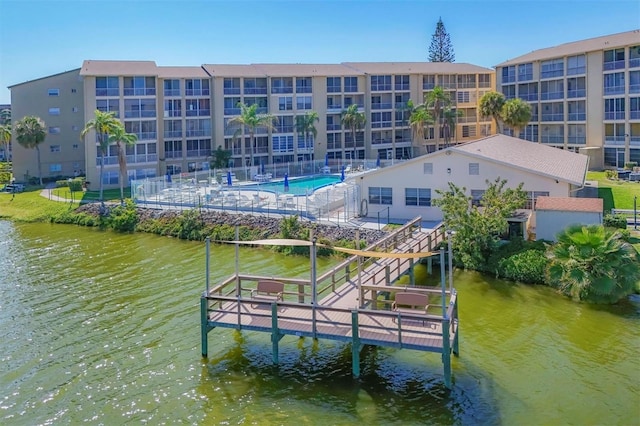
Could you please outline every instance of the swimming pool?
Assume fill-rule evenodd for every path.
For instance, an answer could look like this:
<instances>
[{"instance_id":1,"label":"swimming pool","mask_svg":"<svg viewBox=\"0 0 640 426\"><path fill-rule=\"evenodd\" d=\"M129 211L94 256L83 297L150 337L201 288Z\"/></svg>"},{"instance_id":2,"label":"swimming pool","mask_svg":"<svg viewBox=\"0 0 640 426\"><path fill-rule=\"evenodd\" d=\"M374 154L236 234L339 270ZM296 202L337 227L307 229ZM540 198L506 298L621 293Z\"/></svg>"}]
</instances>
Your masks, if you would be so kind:
<instances>
[{"instance_id":1,"label":"swimming pool","mask_svg":"<svg viewBox=\"0 0 640 426\"><path fill-rule=\"evenodd\" d=\"M340 183L340 176L314 175L314 176L298 178L289 178L289 188L288 193L295 195L304 195L326 186ZM257 184L245 185L240 188L244 189L249 189L273 192L284 192L284 183L282 179L278 181Z\"/></svg>"}]
</instances>

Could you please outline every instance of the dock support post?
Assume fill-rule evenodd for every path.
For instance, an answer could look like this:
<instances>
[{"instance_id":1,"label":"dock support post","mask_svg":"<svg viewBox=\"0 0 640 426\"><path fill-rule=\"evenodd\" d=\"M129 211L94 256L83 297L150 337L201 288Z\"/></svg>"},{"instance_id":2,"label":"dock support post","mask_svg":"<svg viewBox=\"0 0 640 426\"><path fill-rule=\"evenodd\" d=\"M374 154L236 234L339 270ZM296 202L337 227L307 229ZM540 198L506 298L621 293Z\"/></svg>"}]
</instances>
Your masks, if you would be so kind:
<instances>
[{"instance_id":1,"label":"dock support post","mask_svg":"<svg viewBox=\"0 0 640 426\"><path fill-rule=\"evenodd\" d=\"M451 321L454 321L454 332L455 332L453 344L453 352L455 356L459 356L459 346L458 339L459 341L458 314L458 309L457 298L456 296L456 301L454 305L453 314Z\"/></svg>"},{"instance_id":2,"label":"dock support post","mask_svg":"<svg viewBox=\"0 0 640 426\"><path fill-rule=\"evenodd\" d=\"M427 258L427 272L430 276L432 273L432 258L431 256Z\"/></svg>"},{"instance_id":3,"label":"dock support post","mask_svg":"<svg viewBox=\"0 0 640 426\"><path fill-rule=\"evenodd\" d=\"M446 299L446 292L445 269L445 253L444 249L440 249L440 261L441 283L441 287L442 293L441 291L442 303L442 314L443 318L446 317L446 306L447 308Z\"/></svg>"},{"instance_id":4,"label":"dock support post","mask_svg":"<svg viewBox=\"0 0 640 426\"><path fill-rule=\"evenodd\" d=\"M359 378L360 374L360 351L361 347L359 335L358 315L358 311L354 310L352 313L352 373L355 378Z\"/></svg>"},{"instance_id":5,"label":"dock support post","mask_svg":"<svg viewBox=\"0 0 640 426\"><path fill-rule=\"evenodd\" d=\"M272 355L273 363L277 365L279 362L279 350L278 343L280 339L279 331L278 327L277 308L277 304L273 302L271 306L272 316L272 332L271 336L272 344Z\"/></svg>"},{"instance_id":6,"label":"dock support post","mask_svg":"<svg viewBox=\"0 0 640 426\"><path fill-rule=\"evenodd\" d=\"M413 287L415 287L415 283L414 264L414 259L410 257L409 262L410 262L409 269L410 286ZM415 251L412 249L408 249L409 253L413 253Z\"/></svg>"},{"instance_id":7,"label":"dock support post","mask_svg":"<svg viewBox=\"0 0 640 426\"><path fill-rule=\"evenodd\" d=\"M442 336L443 340L442 349L442 359L444 370L444 377L445 385L449 390L452 387L451 382L451 362L450 333L450 320L445 317L442 324Z\"/></svg>"},{"instance_id":8,"label":"dock support post","mask_svg":"<svg viewBox=\"0 0 640 426\"><path fill-rule=\"evenodd\" d=\"M207 307L208 301L204 294L201 298L201 352L203 357L206 358L208 355L208 305Z\"/></svg>"}]
</instances>

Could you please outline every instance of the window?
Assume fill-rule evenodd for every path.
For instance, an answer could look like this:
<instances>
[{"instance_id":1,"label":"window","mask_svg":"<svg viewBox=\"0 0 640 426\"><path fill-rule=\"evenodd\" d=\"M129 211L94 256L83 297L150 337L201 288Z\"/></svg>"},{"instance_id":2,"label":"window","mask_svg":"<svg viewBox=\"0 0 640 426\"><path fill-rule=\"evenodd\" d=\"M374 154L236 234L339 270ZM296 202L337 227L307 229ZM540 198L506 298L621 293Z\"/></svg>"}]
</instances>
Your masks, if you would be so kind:
<instances>
[{"instance_id":1,"label":"window","mask_svg":"<svg viewBox=\"0 0 640 426\"><path fill-rule=\"evenodd\" d=\"M549 192L545 191L528 191L527 194L527 199L528 197L525 207L525 209L534 209L535 207L535 202L537 198L543 196L547 197L549 196Z\"/></svg>"},{"instance_id":2,"label":"window","mask_svg":"<svg viewBox=\"0 0 640 426\"><path fill-rule=\"evenodd\" d=\"M281 116L275 126L277 132L282 133L292 133L293 131L293 116Z\"/></svg>"},{"instance_id":3,"label":"window","mask_svg":"<svg viewBox=\"0 0 640 426\"><path fill-rule=\"evenodd\" d=\"M51 134L59 134L60 132L60 127L49 127L48 129L48 133Z\"/></svg>"},{"instance_id":4,"label":"window","mask_svg":"<svg viewBox=\"0 0 640 426\"><path fill-rule=\"evenodd\" d=\"M131 133L136 134L138 140L156 139L157 134L156 129L156 121L146 120L148 121L125 121L125 129L127 133Z\"/></svg>"},{"instance_id":5,"label":"window","mask_svg":"<svg viewBox=\"0 0 640 426\"><path fill-rule=\"evenodd\" d=\"M186 141L187 147L187 151L186 153L188 158L199 157L205 157L211 155L211 139L193 139Z\"/></svg>"},{"instance_id":6,"label":"window","mask_svg":"<svg viewBox=\"0 0 640 426\"><path fill-rule=\"evenodd\" d=\"M56 88L52 89L48 89L48 96L59 96L59 94L60 90Z\"/></svg>"},{"instance_id":7,"label":"window","mask_svg":"<svg viewBox=\"0 0 640 426\"><path fill-rule=\"evenodd\" d=\"M474 125L463 125L462 128L462 137L464 138L475 137L476 135L476 126Z\"/></svg>"},{"instance_id":8,"label":"window","mask_svg":"<svg viewBox=\"0 0 640 426\"><path fill-rule=\"evenodd\" d=\"M502 86L502 92L504 95L506 99L511 99L515 98L515 92L516 86L514 85L504 85L506 86Z\"/></svg>"},{"instance_id":9,"label":"window","mask_svg":"<svg viewBox=\"0 0 640 426\"><path fill-rule=\"evenodd\" d=\"M603 70L606 71L608 70L621 69L625 67L625 48L620 48L618 49L608 50L604 52Z\"/></svg>"},{"instance_id":10,"label":"window","mask_svg":"<svg viewBox=\"0 0 640 426\"><path fill-rule=\"evenodd\" d=\"M567 98L571 98L586 97L586 81L585 77L579 77L575 78L567 78Z\"/></svg>"},{"instance_id":11,"label":"window","mask_svg":"<svg viewBox=\"0 0 640 426\"><path fill-rule=\"evenodd\" d=\"M273 153L282 152L293 152L293 135L282 136L278 136L274 135L272 138L273 144Z\"/></svg>"},{"instance_id":12,"label":"window","mask_svg":"<svg viewBox=\"0 0 640 426\"><path fill-rule=\"evenodd\" d=\"M341 84L341 78L339 77L327 77L327 92L330 93L338 93L342 91Z\"/></svg>"},{"instance_id":13,"label":"window","mask_svg":"<svg viewBox=\"0 0 640 426\"><path fill-rule=\"evenodd\" d=\"M568 127L568 141L567 139L568 144L575 144L582 145L586 144L586 125L582 124L570 124L566 127Z\"/></svg>"},{"instance_id":14,"label":"window","mask_svg":"<svg viewBox=\"0 0 640 426\"><path fill-rule=\"evenodd\" d=\"M473 190L472 188L471 193L471 205L477 207L481 206L481 201L484 195L485 191L486 190Z\"/></svg>"},{"instance_id":15,"label":"window","mask_svg":"<svg viewBox=\"0 0 640 426\"><path fill-rule=\"evenodd\" d=\"M619 72L617 73L604 74L604 95L611 95L624 94L625 90L624 72Z\"/></svg>"},{"instance_id":16,"label":"window","mask_svg":"<svg viewBox=\"0 0 640 426\"><path fill-rule=\"evenodd\" d=\"M210 116L210 99L186 99L185 104L186 116Z\"/></svg>"},{"instance_id":17,"label":"window","mask_svg":"<svg viewBox=\"0 0 640 426\"><path fill-rule=\"evenodd\" d=\"M431 189L427 188L405 188L405 205L410 206L420 206L427 207L431 206Z\"/></svg>"},{"instance_id":18,"label":"window","mask_svg":"<svg viewBox=\"0 0 640 426\"><path fill-rule=\"evenodd\" d=\"M542 110L541 121L564 121L564 106L563 102L554 102L550 103L542 103L541 106Z\"/></svg>"},{"instance_id":19,"label":"window","mask_svg":"<svg viewBox=\"0 0 640 426\"><path fill-rule=\"evenodd\" d=\"M61 146L59 145L50 145L50 152L53 153L57 153L61 151Z\"/></svg>"},{"instance_id":20,"label":"window","mask_svg":"<svg viewBox=\"0 0 640 426\"><path fill-rule=\"evenodd\" d=\"M102 100L96 100L96 109L102 112L114 112L117 119L119 116L119 99L104 99Z\"/></svg>"},{"instance_id":21,"label":"window","mask_svg":"<svg viewBox=\"0 0 640 426\"><path fill-rule=\"evenodd\" d=\"M209 87L209 80L205 79L185 79L185 92L186 96L209 96L210 92Z\"/></svg>"},{"instance_id":22,"label":"window","mask_svg":"<svg viewBox=\"0 0 640 426\"><path fill-rule=\"evenodd\" d=\"M552 80L548 81L543 81L540 83L541 87L540 100L564 99L564 87L563 80Z\"/></svg>"},{"instance_id":23,"label":"window","mask_svg":"<svg viewBox=\"0 0 640 426\"><path fill-rule=\"evenodd\" d=\"M118 77L96 77L96 84L95 82L96 90L96 96L119 96L119 81Z\"/></svg>"},{"instance_id":24,"label":"window","mask_svg":"<svg viewBox=\"0 0 640 426\"><path fill-rule=\"evenodd\" d=\"M263 94L267 94L267 82L266 78L244 78L244 94L246 95Z\"/></svg>"},{"instance_id":25,"label":"window","mask_svg":"<svg viewBox=\"0 0 640 426\"><path fill-rule=\"evenodd\" d=\"M56 107L51 107L53 108L49 108L48 113L49 111L49 115L60 115L60 108Z\"/></svg>"},{"instance_id":26,"label":"window","mask_svg":"<svg viewBox=\"0 0 640 426\"><path fill-rule=\"evenodd\" d=\"M72 107L72 111L73 113L77 113L78 111L78 107Z\"/></svg>"},{"instance_id":27,"label":"window","mask_svg":"<svg viewBox=\"0 0 640 426\"><path fill-rule=\"evenodd\" d=\"M342 134L340 133L328 133L327 136L327 149L341 149L342 145Z\"/></svg>"},{"instance_id":28,"label":"window","mask_svg":"<svg viewBox=\"0 0 640 426\"><path fill-rule=\"evenodd\" d=\"M567 75L571 75L584 74L586 69L585 62L585 55L578 55L576 56L571 56L567 58Z\"/></svg>"},{"instance_id":29,"label":"window","mask_svg":"<svg viewBox=\"0 0 640 426\"><path fill-rule=\"evenodd\" d=\"M391 75L371 75L371 91L391 91Z\"/></svg>"},{"instance_id":30,"label":"window","mask_svg":"<svg viewBox=\"0 0 640 426\"><path fill-rule=\"evenodd\" d=\"M564 75L564 63L563 59L551 59L553 60L541 61L541 78L545 78L560 77Z\"/></svg>"},{"instance_id":31,"label":"window","mask_svg":"<svg viewBox=\"0 0 640 426\"><path fill-rule=\"evenodd\" d=\"M224 78L223 85L223 91L225 95L239 95L241 92L240 82L240 78Z\"/></svg>"},{"instance_id":32,"label":"window","mask_svg":"<svg viewBox=\"0 0 640 426\"><path fill-rule=\"evenodd\" d=\"M50 173L59 173L62 171L62 167L61 164L51 164L50 163L49 168Z\"/></svg>"},{"instance_id":33,"label":"window","mask_svg":"<svg viewBox=\"0 0 640 426\"><path fill-rule=\"evenodd\" d=\"M530 124L525 127L521 133L525 135L521 136L526 140L534 142L538 142L539 134L539 126L536 124Z\"/></svg>"},{"instance_id":34,"label":"window","mask_svg":"<svg viewBox=\"0 0 640 426\"><path fill-rule=\"evenodd\" d=\"M118 184L118 179L119 171L105 171L103 174L102 183L106 185L114 185Z\"/></svg>"},{"instance_id":35,"label":"window","mask_svg":"<svg viewBox=\"0 0 640 426\"><path fill-rule=\"evenodd\" d=\"M470 101L470 92L466 91L458 91L457 94L457 102L460 103L469 103Z\"/></svg>"},{"instance_id":36,"label":"window","mask_svg":"<svg viewBox=\"0 0 640 426\"><path fill-rule=\"evenodd\" d=\"M125 107L124 116L126 118L133 118L156 117L156 103L154 99L150 99L124 99L124 106Z\"/></svg>"},{"instance_id":37,"label":"window","mask_svg":"<svg viewBox=\"0 0 640 426\"><path fill-rule=\"evenodd\" d=\"M164 96L180 96L180 80L175 79L171 79L169 80L165 80L164 83Z\"/></svg>"},{"instance_id":38,"label":"window","mask_svg":"<svg viewBox=\"0 0 640 426\"><path fill-rule=\"evenodd\" d=\"M423 90L432 90L435 86L435 75L424 75L423 78Z\"/></svg>"},{"instance_id":39,"label":"window","mask_svg":"<svg viewBox=\"0 0 640 426\"><path fill-rule=\"evenodd\" d=\"M124 92L124 96L155 96L156 92L155 87L155 77L147 76L136 76L132 77L124 77L123 80Z\"/></svg>"},{"instance_id":40,"label":"window","mask_svg":"<svg viewBox=\"0 0 640 426\"><path fill-rule=\"evenodd\" d=\"M281 77L279 78L271 78L271 93L274 94L293 93L293 77Z\"/></svg>"},{"instance_id":41,"label":"window","mask_svg":"<svg viewBox=\"0 0 640 426\"><path fill-rule=\"evenodd\" d=\"M71 93L75 93L78 91L74 88L72 88L71 91Z\"/></svg>"},{"instance_id":42,"label":"window","mask_svg":"<svg viewBox=\"0 0 640 426\"><path fill-rule=\"evenodd\" d=\"M460 88L475 88L476 86L476 75L474 74L461 74L457 76L457 87Z\"/></svg>"},{"instance_id":43,"label":"window","mask_svg":"<svg viewBox=\"0 0 640 426\"><path fill-rule=\"evenodd\" d=\"M582 121L586 120L586 102L583 100L579 101L567 101L568 117L568 121Z\"/></svg>"},{"instance_id":44,"label":"window","mask_svg":"<svg viewBox=\"0 0 640 426\"><path fill-rule=\"evenodd\" d=\"M186 137L211 136L211 119L187 119L185 125L186 123Z\"/></svg>"},{"instance_id":45,"label":"window","mask_svg":"<svg viewBox=\"0 0 640 426\"><path fill-rule=\"evenodd\" d=\"M371 115L371 127L373 128L392 127L392 112L372 112Z\"/></svg>"},{"instance_id":46,"label":"window","mask_svg":"<svg viewBox=\"0 0 640 426\"><path fill-rule=\"evenodd\" d=\"M74 125L71 127L72 131L79 131L79 126Z\"/></svg>"},{"instance_id":47,"label":"window","mask_svg":"<svg viewBox=\"0 0 640 426\"><path fill-rule=\"evenodd\" d=\"M481 88L490 88L491 86L491 74L479 74L478 77L478 87Z\"/></svg>"},{"instance_id":48,"label":"window","mask_svg":"<svg viewBox=\"0 0 640 426\"><path fill-rule=\"evenodd\" d=\"M469 175L479 175L479 163L469 163Z\"/></svg>"},{"instance_id":49,"label":"window","mask_svg":"<svg viewBox=\"0 0 640 426\"><path fill-rule=\"evenodd\" d=\"M501 83L511 83L515 82L515 66L508 66L502 68L502 72L501 74L502 78Z\"/></svg>"},{"instance_id":50,"label":"window","mask_svg":"<svg viewBox=\"0 0 640 426\"><path fill-rule=\"evenodd\" d=\"M164 117L180 117L181 115L181 100L177 99L179 100L165 100L164 103Z\"/></svg>"},{"instance_id":51,"label":"window","mask_svg":"<svg viewBox=\"0 0 640 426\"><path fill-rule=\"evenodd\" d=\"M298 96L296 97L297 103L297 109L300 110L311 110L312 108L312 97L310 96Z\"/></svg>"},{"instance_id":52,"label":"window","mask_svg":"<svg viewBox=\"0 0 640 426\"><path fill-rule=\"evenodd\" d=\"M408 90L410 89L409 82L409 75L396 75L394 78L395 82L394 86L396 91L403 91Z\"/></svg>"},{"instance_id":53,"label":"window","mask_svg":"<svg viewBox=\"0 0 640 426\"><path fill-rule=\"evenodd\" d=\"M368 192L369 190L369 198L368 202L372 205L392 205L392 187L369 187Z\"/></svg>"},{"instance_id":54,"label":"window","mask_svg":"<svg viewBox=\"0 0 640 426\"><path fill-rule=\"evenodd\" d=\"M524 100L529 101L538 101L538 83L526 83L524 84L518 84L518 97Z\"/></svg>"},{"instance_id":55,"label":"window","mask_svg":"<svg viewBox=\"0 0 640 426\"><path fill-rule=\"evenodd\" d=\"M79 149L79 144L73 144L72 147L72 149Z\"/></svg>"},{"instance_id":56,"label":"window","mask_svg":"<svg viewBox=\"0 0 640 426\"><path fill-rule=\"evenodd\" d=\"M636 45L638 46L633 46L629 48L629 68L633 68L640 67L640 45Z\"/></svg>"},{"instance_id":57,"label":"window","mask_svg":"<svg viewBox=\"0 0 640 426\"><path fill-rule=\"evenodd\" d=\"M527 63L523 64L519 64L518 67L518 81L528 81L533 80L533 64L531 63Z\"/></svg>"},{"instance_id":58,"label":"window","mask_svg":"<svg viewBox=\"0 0 640 426\"><path fill-rule=\"evenodd\" d=\"M312 78L310 77L296 77L296 93L312 93Z\"/></svg>"},{"instance_id":59,"label":"window","mask_svg":"<svg viewBox=\"0 0 640 426\"><path fill-rule=\"evenodd\" d=\"M423 163L423 174L428 175L432 175L433 173L433 163Z\"/></svg>"},{"instance_id":60,"label":"window","mask_svg":"<svg viewBox=\"0 0 640 426\"><path fill-rule=\"evenodd\" d=\"M640 93L640 71L630 71L629 74L629 93L631 94L636 93Z\"/></svg>"},{"instance_id":61,"label":"window","mask_svg":"<svg viewBox=\"0 0 640 426\"><path fill-rule=\"evenodd\" d=\"M356 77L344 77L344 92L351 93L358 92L358 78Z\"/></svg>"},{"instance_id":62,"label":"window","mask_svg":"<svg viewBox=\"0 0 640 426\"><path fill-rule=\"evenodd\" d=\"M629 118L633 120L635 120L640 119L640 97L630 97L629 100ZM633 127L633 123L631 126Z\"/></svg>"},{"instance_id":63,"label":"window","mask_svg":"<svg viewBox=\"0 0 640 426\"><path fill-rule=\"evenodd\" d=\"M604 120L610 120L614 119L617 120L621 120L625 118L625 98L614 98L612 99L605 99L605 115Z\"/></svg>"},{"instance_id":64,"label":"window","mask_svg":"<svg viewBox=\"0 0 640 426\"><path fill-rule=\"evenodd\" d=\"M288 111L293 109L292 104L292 97L288 96L289 97L280 97L278 98L279 104L279 111Z\"/></svg>"}]
</instances>

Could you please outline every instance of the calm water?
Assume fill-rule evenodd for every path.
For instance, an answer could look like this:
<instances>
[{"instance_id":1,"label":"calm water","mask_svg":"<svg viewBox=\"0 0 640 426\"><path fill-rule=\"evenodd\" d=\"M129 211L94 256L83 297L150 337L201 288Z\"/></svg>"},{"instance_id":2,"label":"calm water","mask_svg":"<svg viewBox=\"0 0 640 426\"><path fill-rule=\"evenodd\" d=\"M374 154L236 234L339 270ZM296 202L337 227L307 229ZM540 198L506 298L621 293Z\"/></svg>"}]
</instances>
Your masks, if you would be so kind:
<instances>
[{"instance_id":1,"label":"calm water","mask_svg":"<svg viewBox=\"0 0 640 426\"><path fill-rule=\"evenodd\" d=\"M289 179L289 190L288 192L294 195L303 195L329 185L335 184L340 182L340 177L329 175L316 175L316 176L300 178L295 178ZM242 188L253 187L258 188L265 191L280 192L284 191L284 185L283 181L279 181L275 182L269 182L252 185L243 186Z\"/></svg>"},{"instance_id":2,"label":"calm water","mask_svg":"<svg viewBox=\"0 0 640 426\"><path fill-rule=\"evenodd\" d=\"M209 360L200 357L199 296L203 289L204 245L148 235L121 235L61 225L0 223L0 424L114 424L131 423L348 425L353 424L502 424L506 425L549 424L638 424L640 417L640 304L614 308L595 308L566 301L547 289L509 285L464 272L455 276L460 295L461 329L460 358L453 360L454 390L449 393L443 388L439 355L405 350L367 349L363 352L362 379L352 381L349 345L286 337L280 343L280 367L271 366L269 335L216 329L209 334ZM308 276L308 261L258 250L240 250L245 272ZM233 274L233 247L213 248L215 280Z\"/></svg>"}]
</instances>

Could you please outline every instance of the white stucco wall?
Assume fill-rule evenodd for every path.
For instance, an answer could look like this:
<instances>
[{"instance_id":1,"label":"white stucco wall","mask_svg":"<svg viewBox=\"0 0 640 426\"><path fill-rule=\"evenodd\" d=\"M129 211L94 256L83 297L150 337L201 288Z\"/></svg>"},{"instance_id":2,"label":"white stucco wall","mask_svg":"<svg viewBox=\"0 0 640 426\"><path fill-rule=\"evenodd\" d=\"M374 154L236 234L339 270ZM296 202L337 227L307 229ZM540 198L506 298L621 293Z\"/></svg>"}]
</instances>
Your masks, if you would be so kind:
<instances>
[{"instance_id":1,"label":"white stucco wall","mask_svg":"<svg viewBox=\"0 0 640 426\"><path fill-rule=\"evenodd\" d=\"M433 154L420 157L393 166L378 170L356 178L356 183L360 185L362 199L368 199L369 187L392 187L392 206L369 204L367 217L377 217L377 212L384 211L385 218L387 207L390 207L389 216L395 219L411 219L419 215L425 220L436 221L442 219L442 211L436 207L405 206L405 188L430 188L432 199L437 197L436 190L447 190L449 181L460 187L465 187L469 196L472 190L486 190L486 180L494 181L497 177L507 180L507 186L515 188L519 183L524 182L523 190L528 191L548 191L550 196L563 197L570 197L570 184L523 170L477 158L457 152L444 150ZM469 175L469 163L479 163L479 175ZM424 174L424 163L432 163L432 174Z\"/></svg>"},{"instance_id":2,"label":"white stucco wall","mask_svg":"<svg viewBox=\"0 0 640 426\"><path fill-rule=\"evenodd\" d=\"M535 212L536 218L536 239L540 239L556 241L556 235L571 225L576 224L585 225L602 224L602 213L584 212L554 211L550 210L539 210Z\"/></svg>"}]
</instances>

